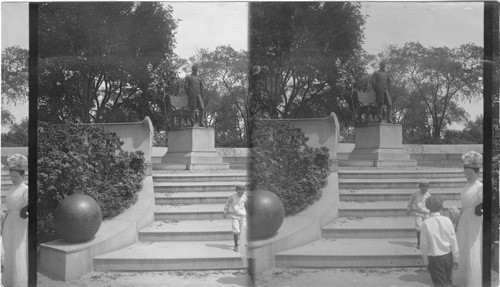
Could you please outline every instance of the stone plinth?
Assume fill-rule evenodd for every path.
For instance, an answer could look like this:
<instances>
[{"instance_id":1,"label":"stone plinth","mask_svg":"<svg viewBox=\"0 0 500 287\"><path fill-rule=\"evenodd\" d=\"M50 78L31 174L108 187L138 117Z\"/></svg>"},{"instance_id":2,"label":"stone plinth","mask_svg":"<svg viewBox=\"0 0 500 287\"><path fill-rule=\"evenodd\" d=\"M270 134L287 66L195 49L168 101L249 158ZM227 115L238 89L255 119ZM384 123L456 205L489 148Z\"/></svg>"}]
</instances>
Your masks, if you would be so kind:
<instances>
[{"instance_id":1,"label":"stone plinth","mask_svg":"<svg viewBox=\"0 0 500 287\"><path fill-rule=\"evenodd\" d=\"M190 170L203 169L228 169L230 164L222 162L222 158L217 153L215 147L215 133L213 128L197 127L188 127L184 128L179 128L169 131L168 136L168 152L162 157L160 165L156 165L156 168L161 169L186 169Z\"/></svg>"},{"instance_id":2,"label":"stone plinth","mask_svg":"<svg viewBox=\"0 0 500 287\"><path fill-rule=\"evenodd\" d=\"M380 123L355 127L355 148L349 155L350 165L355 166L416 166L416 160L410 159L410 155L402 143L402 126L397 124Z\"/></svg>"}]
</instances>

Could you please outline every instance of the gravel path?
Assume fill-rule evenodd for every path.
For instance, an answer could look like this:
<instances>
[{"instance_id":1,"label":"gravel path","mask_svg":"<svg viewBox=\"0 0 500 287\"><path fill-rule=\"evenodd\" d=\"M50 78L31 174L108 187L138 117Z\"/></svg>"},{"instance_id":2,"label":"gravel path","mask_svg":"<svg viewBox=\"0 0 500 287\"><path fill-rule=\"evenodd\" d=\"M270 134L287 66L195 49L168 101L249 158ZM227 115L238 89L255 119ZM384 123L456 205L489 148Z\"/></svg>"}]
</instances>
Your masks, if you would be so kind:
<instances>
[{"instance_id":1,"label":"gravel path","mask_svg":"<svg viewBox=\"0 0 500 287\"><path fill-rule=\"evenodd\" d=\"M320 287L329 286L344 287L387 286L400 286L427 287L431 285L430 275L425 268L346 268L324 269L287 269L275 268L262 274L256 281L254 286L271 287ZM209 287L213 286L236 287L252 287L246 271L176 271L154 272L92 272L77 279L66 282L52 280L44 275L38 274L37 287L106 287L167 286L198 286ZM498 272L492 271L492 286L499 286Z\"/></svg>"}]
</instances>

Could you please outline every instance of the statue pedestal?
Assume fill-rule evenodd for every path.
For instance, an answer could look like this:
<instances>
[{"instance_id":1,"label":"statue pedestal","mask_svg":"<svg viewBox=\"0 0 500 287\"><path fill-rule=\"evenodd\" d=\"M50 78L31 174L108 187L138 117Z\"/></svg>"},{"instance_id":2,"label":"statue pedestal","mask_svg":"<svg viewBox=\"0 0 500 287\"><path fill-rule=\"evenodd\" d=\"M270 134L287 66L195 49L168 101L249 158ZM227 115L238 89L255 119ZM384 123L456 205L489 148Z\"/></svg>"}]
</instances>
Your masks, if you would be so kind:
<instances>
[{"instance_id":1,"label":"statue pedestal","mask_svg":"<svg viewBox=\"0 0 500 287\"><path fill-rule=\"evenodd\" d=\"M155 164L155 168L160 169L185 169L189 170L210 169L228 169L230 164L222 162L222 157L218 156L215 149L215 133L213 128L197 127L186 127L184 128L177 128L168 132L168 152L162 157L161 164Z\"/></svg>"},{"instance_id":2,"label":"statue pedestal","mask_svg":"<svg viewBox=\"0 0 500 287\"><path fill-rule=\"evenodd\" d=\"M410 155L404 148L402 141L402 126L398 124L380 123L360 126L355 127L355 148L349 155L349 166L416 166L416 160L410 159Z\"/></svg>"}]
</instances>

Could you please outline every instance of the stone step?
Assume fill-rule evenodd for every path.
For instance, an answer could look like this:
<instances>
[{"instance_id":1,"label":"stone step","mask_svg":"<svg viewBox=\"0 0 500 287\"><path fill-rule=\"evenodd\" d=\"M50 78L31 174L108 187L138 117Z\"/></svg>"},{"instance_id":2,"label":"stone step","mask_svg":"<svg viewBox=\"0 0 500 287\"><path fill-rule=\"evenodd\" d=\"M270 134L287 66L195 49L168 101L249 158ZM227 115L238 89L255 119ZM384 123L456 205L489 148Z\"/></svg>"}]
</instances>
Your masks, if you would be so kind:
<instances>
[{"instance_id":1,"label":"stone step","mask_svg":"<svg viewBox=\"0 0 500 287\"><path fill-rule=\"evenodd\" d=\"M243 269L244 267L240 253L233 251L233 241L196 241L194 242L140 242L119 250L95 257L94 260L94 270L103 272L106 271L155 271L178 270L207 270L230 269Z\"/></svg>"},{"instance_id":2,"label":"stone step","mask_svg":"<svg viewBox=\"0 0 500 287\"><path fill-rule=\"evenodd\" d=\"M233 191L223 191L221 192L191 192L169 193L155 193L155 202L157 205L180 204L214 204L221 203L225 204L229 196L235 192Z\"/></svg>"},{"instance_id":3,"label":"stone step","mask_svg":"<svg viewBox=\"0 0 500 287\"><path fill-rule=\"evenodd\" d=\"M145 242L150 241L154 241L158 242L163 241L219 241L232 240L231 221L230 219L223 219L221 220L185 220L179 221L175 220L167 221L155 221L149 226L143 229L139 233L139 240Z\"/></svg>"},{"instance_id":4,"label":"stone step","mask_svg":"<svg viewBox=\"0 0 500 287\"><path fill-rule=\"evenodd\" d=\"M417 189L419 185L420 179L410 178L399 178L395 179L345 179L339 180L339 189L380 189L384 188L391 189L414 188ZM466 183L466 178L439 178L437 179L428 179L431 188L458 188L463 187Z\"/></svg>"},{"instance_id":5,"label":"stone step","mask_svg":"<svg viewBox=\"0 0 500 287\"><path fill-rule=\"evenodd\" d=\"M343 189L339 191L339 197L340 201L398 201L409 200L411 196L419 188L414 188L408 189L400 188L398 189ZM428 190L429 194L438 195L444 200L459 200L460 196L461 188L432 188Z\"/></svg>"},{"instance_id":6,"label":"stone step","mask_svg":"<svg viewBox=\"0 0 500 287\"><path fill-rule=\"evenodd\" d=\"M157 205L155 208L154 217L156 221L165 220L195 220L218 219L223 219L224 204L192 204L188 205Z\"/></svg>"},{"instance_id":7,"label":"stone step","mask_svg":"<svg viewBox=\"0 0 500 287\"><path fill-rule=\"evenodd\" d=\"M236 173L222 173L221 174L215 173L197 173L175 174L153 174L153 182L221 182L248 181L249 177L248 172Z\"/></svg>"},{"instance_id":8,"label":"stone step","mask_svg":"<svg viewBox=\"0 0 500 287\"><path fill-rule=\"evenodd\" d=\"M353 201L349 202L340 202L339 207L339 217L350 217L354 218L365 217L385 217L406 216L406 208L409 201L386 201L364 202L356 202ZM461 203L460 200L445 200L443 204L444 208L454 206L461 207Z\"/></svg>"},{"instance_id":9,"label":"stone step","mask_svg":"<svg viewBox=\"0 0 500 287\"><path fill-rule=\"evenodd\" d=\"M449 178L465 178L465 174L463 169L459 168L449 169L434 169L430 168L426 170L339 170L338 175L340 182L344 179L380 179L385 178L389 179L400 178L426 179ZM480 172L480 177L482 177L482 172Z\"/></svg>"},{"instance_id":10,"label":"stone step","mask_svg":"<svg viewBox=\"0 0 500 287\"><path fill-rule=\"evenodd\" d=\"M355 218L340 218L322 228L322 237L325 238L411 238L412 236L416 236L414 218L409 216L407 217L377 217Z\"/></svg>"},{"instance_id":11,"label":"stone step","mask_svg":"<svg viewBox=\"0 0 500 287\"><path fill-rule=\"evenodd\" d=\"M178 183L170 182L154 182L154 191L157 192L206 192L235 191L237 185L247 185L247 182L243 181L236 181L232 182L182 182Z\"/></svg>"},{"instance_id":12,"label":"stone step","mask_svg":"<svg viewBox=\"0 0 500 287\"><path fill-rule=\"evenodd\" d=\"M284 268L337 268L360 267L412 267L423 266L422 256L420 250L416 249L416 238L371 238L365 239L350 238L346 239L321 239L312 243L276 254L276 266Z\"/></svg>"}]
</instances>

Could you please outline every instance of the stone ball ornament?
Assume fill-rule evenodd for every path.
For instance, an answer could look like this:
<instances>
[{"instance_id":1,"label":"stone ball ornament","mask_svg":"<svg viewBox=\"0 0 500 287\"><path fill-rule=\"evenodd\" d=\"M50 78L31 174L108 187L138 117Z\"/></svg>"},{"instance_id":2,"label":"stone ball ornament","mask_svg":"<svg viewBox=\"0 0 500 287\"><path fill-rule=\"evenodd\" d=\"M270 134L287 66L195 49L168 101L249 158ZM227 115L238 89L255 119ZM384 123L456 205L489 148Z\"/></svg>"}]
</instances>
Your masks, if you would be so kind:
<instances>
[{"instance_id":1,"label":"stone ball ornament","mask_svg":"<svg viewBox=\"0 0 500 287\"><path fill-rule=\"evenodd\" d=\"M249 240L258 240L267 239L276 235L283 222L285 214L284 206L280 198L275 193L264 190L256 190L249 193L247 208L247 215L249 235Z\"/></svg>"},{"instance_id":2,"label":"stone ball ornament","mask_svg":"<svg viewBox=\"0 0 500 287\"><path fill-rule=\"evenodd\" d=\"M88 241L93 238L99 229L102 221L102 213L99 205L92 197L82 194L74 194L69 196L60 202L54 213L54 222L56 233L66 241L75 243Z\"/></svg>"}]
</instances>

